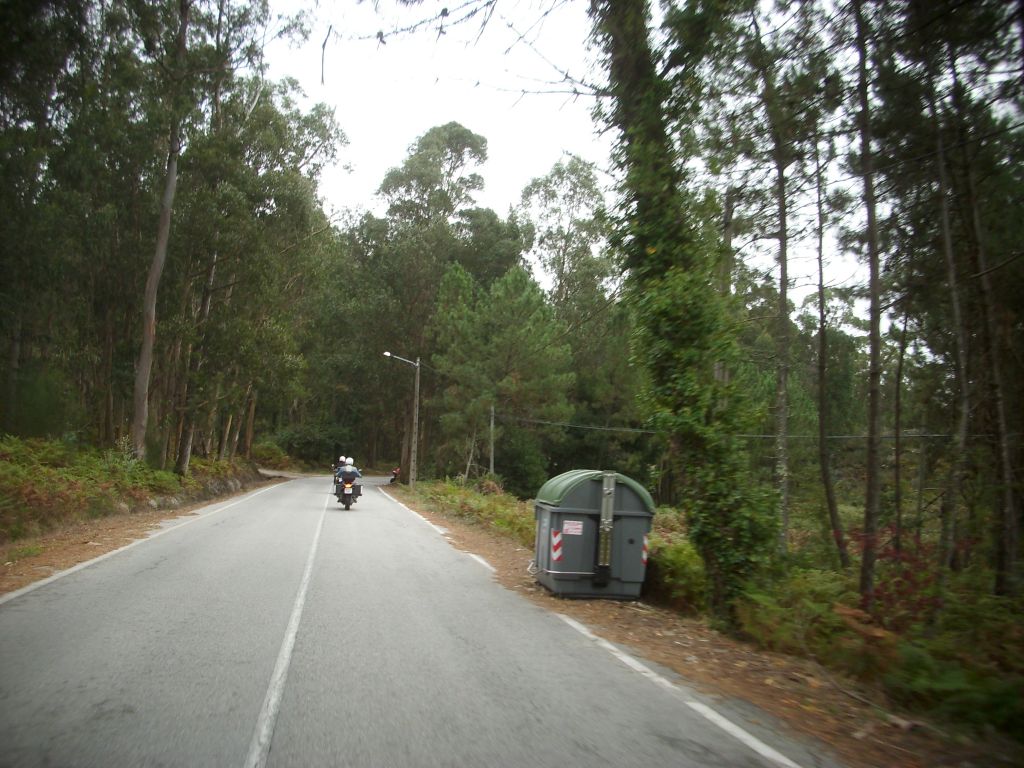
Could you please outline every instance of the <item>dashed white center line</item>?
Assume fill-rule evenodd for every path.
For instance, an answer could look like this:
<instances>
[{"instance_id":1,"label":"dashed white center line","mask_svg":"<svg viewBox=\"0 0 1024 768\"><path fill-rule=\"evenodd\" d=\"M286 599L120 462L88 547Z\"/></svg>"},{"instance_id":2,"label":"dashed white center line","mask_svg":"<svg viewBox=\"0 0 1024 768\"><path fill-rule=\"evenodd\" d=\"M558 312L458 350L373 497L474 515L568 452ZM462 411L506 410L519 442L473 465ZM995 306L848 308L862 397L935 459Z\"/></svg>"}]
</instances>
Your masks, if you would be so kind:
<instances>
[{"instance_id":1,"label":"dashed white center line","mask_svg":"<svg viewBox=\"0 0 1024 768\"><path fill-rule=\"evenodd\" d=\"M328 504L330 497L325 502L309 552L304 572L294 604L290 619L251 742L249 751L244 768L263 768L266 763L286 681L298 630L301 619Z\"/></svg>"}]
</instances>

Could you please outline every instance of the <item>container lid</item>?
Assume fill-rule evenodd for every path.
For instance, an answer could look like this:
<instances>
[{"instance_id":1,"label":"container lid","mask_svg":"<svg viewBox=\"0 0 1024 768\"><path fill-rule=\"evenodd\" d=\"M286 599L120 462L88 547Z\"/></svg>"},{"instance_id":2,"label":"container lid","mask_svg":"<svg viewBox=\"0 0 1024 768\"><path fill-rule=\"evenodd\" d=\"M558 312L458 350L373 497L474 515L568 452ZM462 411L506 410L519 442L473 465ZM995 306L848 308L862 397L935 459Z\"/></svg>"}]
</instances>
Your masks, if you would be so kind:
<instances>
[{"instance_id":1,"label":"container lid","mask_svg":"<svg viewBox=\"0 0 1024 768\"><path fill-rule=\"evenodd\" d=\"M535 501L553 506L559 506L570 492L582 483L595 480L600 481L604 473L602 470L591 470L579 469L566 472L549 479L538 491ZM653 499L648 491L636 481L620 473L616 473L616 481L632 489L639 496L649 513L654 514L654 504Z\"/></svg>"}]
</instances>

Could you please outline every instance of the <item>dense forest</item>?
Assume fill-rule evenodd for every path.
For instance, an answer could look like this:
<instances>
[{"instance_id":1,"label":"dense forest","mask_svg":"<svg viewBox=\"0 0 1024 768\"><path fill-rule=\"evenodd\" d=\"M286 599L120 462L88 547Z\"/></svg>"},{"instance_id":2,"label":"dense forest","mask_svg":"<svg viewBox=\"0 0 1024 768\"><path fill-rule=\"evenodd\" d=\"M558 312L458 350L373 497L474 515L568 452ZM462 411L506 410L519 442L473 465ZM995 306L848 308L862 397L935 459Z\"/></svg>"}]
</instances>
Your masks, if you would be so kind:
<instances>
[{"instance_id":1,"label":"dense forest","mask_svg":"<svg viewBox=\"0 0 1024 768\"><path fill-rule=\"evenodd\" d=\"M328 219L317 181L346 143L343 122L324 106L305 107L296 83L268 81L262 46L269 34L302 35L302 20L273 20L266 5L228 0L6 3L0 34L0 323L3 432L128 450L154 466L188 474L190 458L286 454L324 468L341 449L368 467L409 466L414 374L419 378L419 477L498 477L507 489L526 499L552 474L578 467L615 468L651 487L659 504L683 510L690 541L706 569L711 614L733 622L736 596L752 579L787 564L852 575L863 607L890 622L936 623L955 584L1010 601L1020 587L1022 375L1024 4L992 0L665 3L655 20L645 2L593 0L589 41L604 65L573 85L593 97L597 122L616 135L614 202L591 165L570 154L523 190L520 204L503 214L477 205L488 139L453 121L425 132L380 182L378 213ZM466 21L486 19L494 0L467 3ZM860 264L865 279L845 288L843 260ZM797 287L790 275L810 264L816 284ZM421 20L429 5L412 3L406 11ZM421 362L419 371L382 352Z\"/></svg>"}]
</instances>

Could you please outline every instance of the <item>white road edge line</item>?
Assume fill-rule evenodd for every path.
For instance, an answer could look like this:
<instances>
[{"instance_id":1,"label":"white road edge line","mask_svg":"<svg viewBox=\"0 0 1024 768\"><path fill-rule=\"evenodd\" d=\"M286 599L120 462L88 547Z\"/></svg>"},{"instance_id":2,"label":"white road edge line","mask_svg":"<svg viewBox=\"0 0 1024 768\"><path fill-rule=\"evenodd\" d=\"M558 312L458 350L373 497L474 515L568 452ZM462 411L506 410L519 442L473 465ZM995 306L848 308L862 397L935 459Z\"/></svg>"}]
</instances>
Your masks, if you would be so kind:
<instances>
[{"instance_id":1,"label":"white road edge line","mask_svg":"<svg viewBox=\"0 0 1024 768\"><path fill-rule=\"evenodd\" d=\"M212 511L186 518L181 522L160 530L149 533L143 538L134 541L124 546L98 556L90 560L83 562L0 597L0 605L71 574L89 567L132 548L153 540L161 536L217 514L263 493L285 484L279 483L246 495L242 498L218 508Z\"/></svg>"},{"instance_id":2,"label":"white road edge line","mask_svg":"<svg viewBox=\"0 0 1024 768\"><path fill-rule=\"evenodd\" d=\"M764 743L705 704L692 700L687 700L687 705L711 722L734 737L765 758L788 768L800 768L800 766Z\"/></svg>"},{"instance_id":3,"label":"white road edge line","mask_svg":"<svg viewBox=\"0 0 1024 768\"><path fill-rule=\"evenodd\" d=\"M420 520L443 536L447 533L447 530L436 525L431 522L418 513L407 506L386 492L382 489L378 487L379 492L391 501L412 514Z\"/></svg>"},{"instance_id":4,"label":"white road edge line","mask_svg":"<svg viewBox=\"0 0 1024 768\"><path fill-rule=\"evenodd\" d=\"M467 552L468 555L475 560L491 571L492 573L496 572L496 569L482 557L474 553Z\"/></svg>"},{"instance_id":5,"label":"white road edge line","mask_svg":"<svg viewBox=\"0 0 1024 768\"><path fill-rule=\"evenodd\" d=\"M707 705L692 699L685 699L685 703L696 712L766 759L786 768L801 768L799 765L755 737ZM563 614L555 614L562 620L577 631L606 650L630 668L662 687L675 692L682 693L671 681L655 672L631 656L625 653L606 640L597 636L584 625Z\"/></svg>"},{"instance_id":6,"label":"white road edge line","mask_svg":"<svg viewBox=\"0 0 1024 768\"><path fill-rule=\"evenodd\" d=\"M393 502L412 514L447 539L448 530L438 526L432 523L421 515L396 499L378 486L380 493ZM496 573L496 568L489 563L482 557L476 554L469 552L465 553L478 562L493 573Z\"/></svg>"},{"instance_id":7,"label":"white road edge line","mask_svg":"<svg viewBox=\"0 0 1024 768\"><path fill-rule=\"evenodd\" d=\"M266 763L269 754L272 737L289 669L296 638L301 619L328 504L329 498L325 502L310 549L302 578L279 654L257 722L245 764L245 768L262 768Z\"/></svg>"},{"instance_id":8,"label":"white road edge line","mask_svg":"<svg viewBox=\"0 0 1024 768\"><path fill-rule=\"evenodd\" d=\"M556 614L571 627L610 653L627 666L639 673L661 687L674 692L678 690L674 684L664 677L658 674L631 656L625 653L606 640L592 633L586 626L563 614Z\"/></svg>"}]
</instances>

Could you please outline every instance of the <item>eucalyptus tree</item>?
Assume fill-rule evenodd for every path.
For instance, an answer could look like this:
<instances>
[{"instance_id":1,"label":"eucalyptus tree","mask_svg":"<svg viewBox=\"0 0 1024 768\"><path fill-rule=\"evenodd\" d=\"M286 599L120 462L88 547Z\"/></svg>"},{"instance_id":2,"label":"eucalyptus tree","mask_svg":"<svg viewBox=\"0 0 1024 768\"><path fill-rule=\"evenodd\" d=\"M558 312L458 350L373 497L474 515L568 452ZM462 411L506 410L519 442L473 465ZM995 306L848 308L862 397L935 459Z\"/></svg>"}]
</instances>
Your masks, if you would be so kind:
<instances>
[{"instance_id":1,"label":"eucalyptus tree","mask_svg":"<svg viewBox=\"0 0 1024 768\"><path fill-rule=\"evenodd\" d=\"M440 220L448 220L473 202L473 194L483 188L483 179L473 168L487 160L487 140L454 121L430 129L414 142L403 165L388 171L379 188L379 192L389 204L388 213L391 218L402 222L431 223Z\"/></svg>"},{"instance_id":2,"label":"eucalyptus tree","mask_svg":"<svg viewBox=\"0 0 1024 768\"><path fill-rule=\"evenodd\" d=\"M85 1L54 4L11 3L4 10L4 22L0 27L0 174L5 182L0 187L0 232L4 278L0 292L0 326L7 344L2 364L6 370L0 424L7 429L37 430L30 407L18 397L44 389L22 380L28 367L30 375L51 375L63 380L62 389L75 379L62 354L51 354L88 323L80 316L65 323L66 314L58 308L81 307L82 300L67 302L74 294L62 256L80 252L69 215L80 224L82 191L81 177L98 165L75 157L80 150L89 155L90 145L76 146L68 129L88 122L83 116L101 96L93 86L97 74L110 59L101 30L92 21L92 6ZM56 415L72 395L64 390L43 409ZM57 165L76 170L78 183L67 186L68 178L58 179ZM84 427L77 422L50 425L57 433Z\"/></svg>"},{"instance_id":3,"label":"eucalyptus tree","mask_svg":"<svg viewBox=\"0 0 1024 768\"><path fill-rule=\"evenodd\" d=\"M558 307L568 305L578 293L590 290L592 286L610 280L614 266L605 249L609 233L603 193L599 186L594 165L574 156L556 163L548 174L530 182L522 192L520 209L524 217L534 224L535 238L531 254L552 284L550 291L551 300Z\"/></svg>"},{"instance_id":4,"label":"eucalyptus tree","mask_svg":"<svg viewBox=\"0 0 1024 768\"><path fill-rule=\"evenodd\" d=\"M177 377L176 469L186 472L194 431L202 425L208 454L220 412L229 427L238 424L246 393L251 398L275 347L270 345L262 362L252 356L258 348L259 332L270 323L278 323L291 340L283 349L293 347L304 334L303 321L293 310L312 280L328 278L318 271L320 239L330 230L316 196L321 167L333 160L346 139L330 111L320 104L304 112L295 105L295 84L239 79L223 83L220 103L208 131L195 137L182 169L187 188L183 210L181 256L188 268L179 274L178 296L183 312L183 352L178 356L179 368L167 374ZM286 360L278 359L283 370L295 370Z\"/></svg>"},{"instance_id":5,"label":"eucalyptus tree","mask_svg":"<svg viewBox=\"0 0 1024 768\"><path fill-rule=\"evenodd\" d=\"M136 368L133 403L132 442L136 457L145 458L149 407L149 390L156 333L156 313L157 295L166 259L177 180L177 168L182 145L182 124L186 118L186 112L192 107L188 84L188 43L190 22L193 9L191 0L178 0L176 14L158 5L147 11L145 6L140 7L140 32L145 50L154 57L156 71L164 74L163 90L168 100L166 168L161 196L154 254L148 272L142 306L142 340ZM173 44L163 41L162 37L169 37ZM156 52L165 46L168 50Z\"/></svg>"},{"instance_id":6,"label":"eucalyptus tree","mask_svg":"<svg viewBox=\"0 0 1024 768\"><path fill-rule=\"evenodd\" d=\"M530 231L513 216L503 220L493 212L475 206L475 195L484 185L477 167L486 160L487 139L453 122L430 129L413 143L403 164L387 172L378 191L388 208L385 219L368 214L349 232L351 252L358 270L360 297L352 311L361 328L371 328L380 352L387 350L406 357L428 360L434 350L429 330L432 318L445 307L437 299L442 278L451 264L461 264L485 287L518 263L530 240ZM400 426L411 424L412 402L409 389L399 390L396 376L388 378L388 387L369 393L374 410ZM430 405L437 382L429 376L423 376L424 401ZM424 418L420 436L426 445L434 419ZM407 465L409 429L403 430L402 464ZM406 405L396 410L396 402Z\"/></svg>"},{"instance_id":7,"label":"eucalyptus tree","mask_svg":"<svg viewBox=\"0 0 1024 768\"><path fill-rule=\"evenodd\" d=\"M380 282L387 293L391 294L402 312L400 333L406 349L413 355L424 351L424 331L433 309L436 292L447 265L452 260L458 237L455 226L459 216L474 208L474 193L482 188L483 180L475 168L486 161L486 139L453 122L430 129L415 141L402 165L387 172L379 188L379 193L389 205L384 238L375 252L368 254L367 266L374 265L375 273L366 277Z\"/></svg>"},{"instance_id":8,"label":"eucalyptus tree","mask_svg":"<svg viewBox=\"0 0 1024 768\"><path fill-rule=\"evenodd\" d=\"M575 425L553 449L553 460L560 469L583 466L616 467L642 478L657 459L645 445L652 443L633 430L643 423L636 397L640 390L640 373L630 360L631 317L621 298L621 278L609 244L611 229L604 192L598 182L596 166L572 155L556 163L547 175L532 180L523 190L519 212L531 224L535 234L534 244L528 256L540 270L544 281L550 284L548 295L556 316L563 325L572 353L575 382L570 400L574 410L572 418Z\"/></svg>"}]
</instances>

